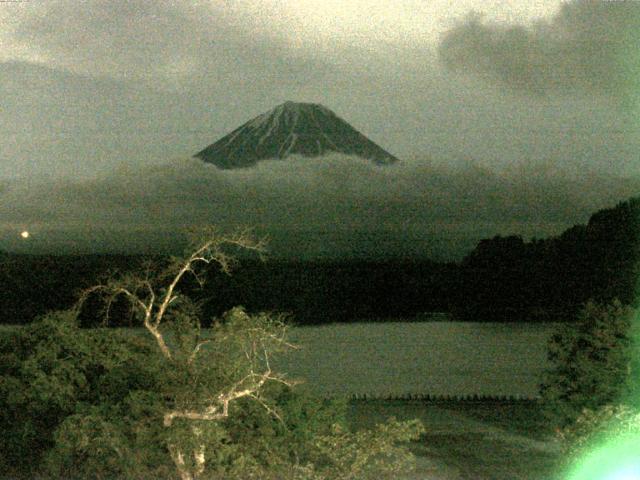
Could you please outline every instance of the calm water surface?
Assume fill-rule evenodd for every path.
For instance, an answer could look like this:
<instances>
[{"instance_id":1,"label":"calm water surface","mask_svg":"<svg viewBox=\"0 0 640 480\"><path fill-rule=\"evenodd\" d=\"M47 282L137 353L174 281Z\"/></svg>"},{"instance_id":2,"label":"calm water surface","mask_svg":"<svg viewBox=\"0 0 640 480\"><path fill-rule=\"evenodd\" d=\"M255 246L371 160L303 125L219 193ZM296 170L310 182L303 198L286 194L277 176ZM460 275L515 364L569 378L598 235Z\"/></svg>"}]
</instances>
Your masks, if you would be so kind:
<instances>
[{"instance_id":1,"label":"calm water surface","mask_svg":"<svg viewBox=\"0 0 640 480\"><path fill-rule=\"evenodd\" d=\"M302 348L276 361L276 366L293 378L306 379L305 387L321 395L359 394L378 395L430 394L435 395L514 395L531 397L536 396L541 373L546 366L546 344L557 324L466 323L444 322L404 323L400 322L344 324L295 328L290 331L290 339Z\"/></svg>"}]
</instances>

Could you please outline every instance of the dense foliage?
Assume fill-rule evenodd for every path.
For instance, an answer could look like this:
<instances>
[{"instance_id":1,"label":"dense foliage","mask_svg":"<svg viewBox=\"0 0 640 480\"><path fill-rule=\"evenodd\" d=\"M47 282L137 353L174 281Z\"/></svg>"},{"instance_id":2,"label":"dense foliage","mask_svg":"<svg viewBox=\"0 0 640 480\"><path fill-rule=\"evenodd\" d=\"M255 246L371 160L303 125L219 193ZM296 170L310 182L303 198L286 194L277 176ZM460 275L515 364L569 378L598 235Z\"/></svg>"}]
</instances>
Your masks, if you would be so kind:
<instances>
[{"instance_id":1,"label":"dense foliage","mask_svg":"<svg viewBox=\"0 0 640 480\"><path fill-rule=\"evenodd\" d=\"M152 381L145 370L153 364L138 361L143 357L150 358L154 353L142 339L114 330L84 330L77 327L73 311L51 313L24 328L5 332L0 338L0 430L4 433L0 437L0 471L4 476L23 475L28 477L41 468L52 450L58 443L56 438L63 424L69 425L69 417L99 407L109 408L126 400L137 391L143 391Z\"/></svg>"},{"instance_id":2,"label":"dense foliage","mask_svg":"<svg viewBox=\"0 0 640 480\"><path fill-rule=\"evenodd\" d=\"M346 403L338 401L323 401L297 393L293 382L271 368L271 358L294 347L286 341L286 326L281 317L265 314L250 315L239 306L204 328L200 306L180 290L181 280L188 275L202 282L201 267L214 263L227 272L233 260L222 246L227 245L257 249L261 246L243 233L223 238L211 232L189 254L159 264L149 263L143 271L112 276L84 292L77 309L47 314L24 328L7 330L0 345L0 451L0 475L30 478L180 478L184 480L207 479L345 479L392 478L411 469L414 460L404 444L422 434L420 422L389 422L369 431L351 432L345 418ZM141 329L81 328L78 317L83 305L99 294L104 302L106 319L119 299L124 298Z\"/></svg>"},{"instance_id":3,"label":"dense foliage","mask_svg":"<svg viewBox=\"0 0 640 480\"><path fill-rule=\"evenodd\" d=\"M634 310L624 306L617 300L606 305L588 302L580 312L575 323L562 324L549 341L548 357L550 364L540 389L542 399L547 408L547 416L560 430L573 424L585 409L595 411L606 405L617 403L634 388L633 364L631 330L634 319Z\"/></svg>"},{"instance_id":4,"label":"dense foliage","mask_svg":"<svg viewBox=\"0 0 640 480\"><path fill-rule=\"evenodd\" d=\"M620 404L614 405L610 404L601 407L597 410L585 409L580 415L575 422L561 430L565 455L574 461L578 459L591 449L595 448L609 441L626 438L632 438L637 442L640 437L640 410L636 407Z\"/></svg>"},{"instance_id":5,"label":"dense foliage","mask_svg":"<svg viewBox=\"0 0 640 480\"><path fill-rule=\"evenodd\" d=\"M0 476L22 478L175 478L175 468L168 451L168 444L178 441L189 442L191 423L177 420L170 429L163 425L163 413L176 401L197 401L198 392L221 380L211 371L211 379L187 377L180 370L168 371L153 342L139 331L112 329L80 329L72 312L58 312L46 316L28 326L2 335L0 381L0 450ZM250 398L233 405L229 417L221 422L197 422L213 459L207 463L212 467L201 478L292 478L309 479L386 478L411 468L412 457L401 444L418 437L422 426L413 422L384 424L372 431L350 432L346 420L346 403L338 400L319 400L279 384L270 386L262 396L269 409ZM210 358L214 371L233 362L224 358Z\"/></svg>"}]
</instances>

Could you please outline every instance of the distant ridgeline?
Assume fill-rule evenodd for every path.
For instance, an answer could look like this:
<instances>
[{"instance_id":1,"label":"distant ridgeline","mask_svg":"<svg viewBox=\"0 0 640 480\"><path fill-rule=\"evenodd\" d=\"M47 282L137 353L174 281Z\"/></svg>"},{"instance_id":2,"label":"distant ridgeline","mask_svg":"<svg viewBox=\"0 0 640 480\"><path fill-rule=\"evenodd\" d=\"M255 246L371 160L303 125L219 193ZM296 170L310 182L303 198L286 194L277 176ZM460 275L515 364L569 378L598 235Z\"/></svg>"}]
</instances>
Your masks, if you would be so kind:
<instances>
[{"instance_id":1,"label":"distant ridgeline","mask_svg":"<svg viewBox=\"0 0 640 480\"><path fill-rule=\"evenodd\" d=\"M242 305L252 311L290 312L297 323L304 324L378 319L423 318L425 312L451 312L457 319L475 321L535 321L571 319L578 308L589 299L607 302L617 297L625 304L634 303L640 268L640 198L635 198L593 214L587 225L574 226L557 237L526 242L520 236L498 237L484 240L458 264L421 261L362 261L270 262L244 261L230 277L212 270L203 291L194 284L184 286L189 294L202 301L205 318L211 318L236 305ZM124 270L141 261L142 257L100 255L86 256L50 256L4 255L0 261L1 299L0 323L25 323L50 310L67 308L72 305L79 290L93 284L106 270ZM116 304L111 317L116 324L129 324L132 320L125 312L124 306ZM94 322L97 305L89 301L80 318L88 325Z\"/></svg>"},{"instance_id":2,"label":"distant ridgeline","mask_svg":"<svg viewBox=\"0 0 640 480\"><path fill-rule=\"evenodd\" d=\"M481 241L473 251L463 259L458 274L461 281L460 294L454 301L457 317L477 320L525 318L541 320L571 318L578 307L590 298L605 303L617 298L627 305L636 301L640 271L640 196L620 203L614 208L601 210L592 215L587 225L576 225L557 237L526 242L519 236L499 237Z\"/></svg>"}]
</instances>

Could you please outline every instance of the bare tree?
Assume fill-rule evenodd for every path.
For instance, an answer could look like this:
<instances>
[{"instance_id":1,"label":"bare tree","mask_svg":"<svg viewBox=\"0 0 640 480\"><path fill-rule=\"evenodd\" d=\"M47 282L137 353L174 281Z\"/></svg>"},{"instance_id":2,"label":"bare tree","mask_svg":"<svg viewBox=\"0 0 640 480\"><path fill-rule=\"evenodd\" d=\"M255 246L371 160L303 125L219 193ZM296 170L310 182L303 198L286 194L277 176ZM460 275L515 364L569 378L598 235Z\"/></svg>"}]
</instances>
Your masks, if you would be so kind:
<instances>
[{"instance_id":1,"label":"bare tree","mask_svg":"<svg viewBox=\"0 0 640 480\"><path fill-rule=\"evenodd\" d=\"M119 298L124 297L147 331L151 334L167 367L186 377L183 384L189 388L191 377L200 379L205 371L217 365L217 380L192 390L198 393L188 401L171 399L163 416L163 425L168 428L177 420L191 421L190 440L183 445L179 442L169 443L167 448L182 480L193 480L202 475L206 468L207 448L200 423L221 421L230 415L230 405L241 398L250 398L260 403L271 413L277 416L277 412L261 398L261 393L267 382L279 382L290 386L294 383L272 370L270 358L274 353L294 347L286 341L286 326L281 318L264 314L252 316L239 307L228 311L226 325L211 329L203 336L201 319L194 303L180 291L180 285L186 276L191 276L202 285L206 266L215 265L228 274L236 260L230 249L250 250L262 255L265 242L255 240L249 231L243 230L231 235L222 235L211 227L192 237L186 256L173 258L165 268L158 268L157 264L149 263L138 273L113 276L102 283L85 290L81 296L80 305L91 295L99 294L103 296L107 322L111 305ZM188 341L180 342L168 334L170 324L187 323ZM225 372L223 365L230 365Z\"/></svg>"}]
</instances>

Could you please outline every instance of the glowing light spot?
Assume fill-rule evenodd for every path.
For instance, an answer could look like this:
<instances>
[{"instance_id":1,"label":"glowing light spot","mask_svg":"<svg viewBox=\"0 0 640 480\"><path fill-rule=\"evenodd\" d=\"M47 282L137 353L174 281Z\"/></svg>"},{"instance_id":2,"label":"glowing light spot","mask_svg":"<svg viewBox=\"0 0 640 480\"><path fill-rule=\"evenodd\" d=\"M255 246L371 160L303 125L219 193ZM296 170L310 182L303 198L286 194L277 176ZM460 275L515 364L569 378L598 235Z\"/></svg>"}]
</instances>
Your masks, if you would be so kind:
<instances>
[{"instance_id":1,"label":"glowing light spot","mask_svg":"<svg viewBox=\"0 0 640 480\"><path fill-rule=\"evenodd\" d=\"M23 239L26 239L30 237L30 233L27 231L22 231L20 235Z\"/></svg>"},{"instance_id":2,"label":"glowing light spot","mask_svg":"<svg viewBox=\"0 0 640 480\"><path fill-rule=\"evenodd\" d=\"M624 467L611 474L606 477L606 480L625 480L640 479L640 466L637 465L629 467Z\"/></svg>"},{"instance_id":3,"label":"glowing light spot","mask_svg":"<svg viewBox=\"0 0 640 480\"><path fill-rule=\"evenodd\" d=\"M581 459L568 477L568 480L640 480L640 441L640 437L627 435L611 439L610 441L598 447Z\"/></svg>"}]
</instances>

